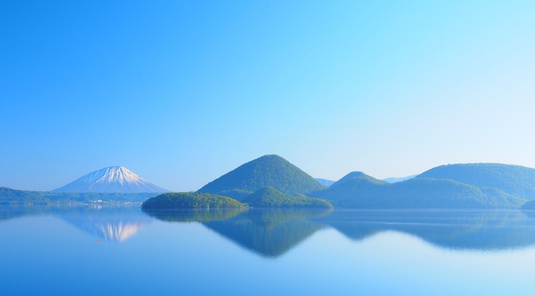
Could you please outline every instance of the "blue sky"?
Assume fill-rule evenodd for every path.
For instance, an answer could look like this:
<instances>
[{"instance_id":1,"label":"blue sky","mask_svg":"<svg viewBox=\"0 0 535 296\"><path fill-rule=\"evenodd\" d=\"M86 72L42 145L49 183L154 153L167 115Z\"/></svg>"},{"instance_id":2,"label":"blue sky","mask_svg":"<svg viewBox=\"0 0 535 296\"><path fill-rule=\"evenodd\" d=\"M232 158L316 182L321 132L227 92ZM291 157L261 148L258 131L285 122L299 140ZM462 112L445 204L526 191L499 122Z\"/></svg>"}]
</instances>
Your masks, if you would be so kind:
<instances>
[{"instance_id":1,"label":"blue sky","mask_svg":"<svg viewBox=\"0 0 535 296\"><path fill-rule=\"evenodd\" d=\"M379 178L416 174L441 164L473 162L501 162L535 167L535 96L535 1L202 1L132 1L114 4L107 1L0 1L0 186L32 190L52 190L92 171L117 164L125 166L155 184L176 191L195 190L241 164L266 154L279 154L313 176L336 180L355 169Z\"/></svg>"}]
</instances>

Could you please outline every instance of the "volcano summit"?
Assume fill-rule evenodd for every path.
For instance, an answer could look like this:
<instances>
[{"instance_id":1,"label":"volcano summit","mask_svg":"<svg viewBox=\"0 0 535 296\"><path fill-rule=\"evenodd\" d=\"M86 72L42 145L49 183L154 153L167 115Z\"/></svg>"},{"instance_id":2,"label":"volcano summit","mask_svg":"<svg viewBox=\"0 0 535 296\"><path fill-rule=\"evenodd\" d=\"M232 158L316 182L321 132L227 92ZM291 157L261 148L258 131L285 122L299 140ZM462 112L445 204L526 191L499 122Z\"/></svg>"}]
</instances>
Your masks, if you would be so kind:
<instances>
[{"instance_id":1,"label":"volcano summit","mask_svg":"<svg viewBox=\"0 0 535 296\"><path fill-rule=\"evenodd\" d=\"M133 172L122 166L115 166L113 167L109 167L90 173L62 187L53 190L53 192L84 192L107 193L152 193L169 192L167 190L150 183Z\"/></svg>"}]
</instances>

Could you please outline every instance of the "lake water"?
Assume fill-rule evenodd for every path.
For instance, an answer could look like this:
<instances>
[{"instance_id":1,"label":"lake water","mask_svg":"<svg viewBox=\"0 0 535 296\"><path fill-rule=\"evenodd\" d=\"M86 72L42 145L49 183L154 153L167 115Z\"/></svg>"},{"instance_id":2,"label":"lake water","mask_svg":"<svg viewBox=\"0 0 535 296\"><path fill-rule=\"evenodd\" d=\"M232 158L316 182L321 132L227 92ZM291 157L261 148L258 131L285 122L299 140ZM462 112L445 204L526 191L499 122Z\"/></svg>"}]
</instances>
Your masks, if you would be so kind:
<instances>
[{"instance_id":1,"label":"lake water","mask_svg":"<svg viewBox=\"0 0 535 296\"><path fill-rule=\"evenodd\" d=\"M517 211L319 211L261 210L160 211L145 213L138 208L4 208L0 209L1 258L0 295L535 295L535 215L529 212Z\"/></svg>"}]
</instances>

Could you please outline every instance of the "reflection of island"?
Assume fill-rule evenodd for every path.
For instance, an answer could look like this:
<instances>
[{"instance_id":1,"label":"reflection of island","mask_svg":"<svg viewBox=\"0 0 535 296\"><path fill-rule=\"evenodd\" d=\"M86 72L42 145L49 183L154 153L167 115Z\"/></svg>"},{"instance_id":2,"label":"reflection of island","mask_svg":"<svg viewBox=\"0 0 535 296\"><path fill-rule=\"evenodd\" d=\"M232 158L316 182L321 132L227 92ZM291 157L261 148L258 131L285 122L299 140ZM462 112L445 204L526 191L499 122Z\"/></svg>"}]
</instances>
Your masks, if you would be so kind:
<instances>
[{"instance_id":1,"label":"reflection of island","mask_svg":"<svg viewBox=\"0 0 535 296\"><path fill-rule=\"evenodd\" d=\"M496 250L517 248L535 245L535 220L529 218L521 211L505 211L499 210L477 211L420 210L422 211L337 211L321 220L353 240L361 240L383 231L396 231L414 235L437 246L453 249Z\"/></svg>"},{"instance_id":2,"label":"reflection of island","mask_svg":"<svg viewBox=\"0 0 535 296\"><path fill-rule=\"evenodd\" d=\"M245 248L253 251L265 257L278 257L309 237L318 230L325 226L311 219L324 215L327 211L259 210L249 210L241 215L227 220L202 223L208 228L235 242Z\"/></svg>"},{"instance_id":3,"label":"reflection of island","mask_svg":"<svg viewBox=\"0 0 535 296\"><path fill-rule=\"evenodd\" d=\"M153 217L163 221L172 222L208 222L220 220L225 220L233 217L245 211L244 209L226 209L222 210L218 209L207 209L187 209L165 210L161 210L143 209L143 212Z\"/></svg>"},{"instance_id":4,"label":"reflection of island","mask_svg":"<svg viewBox=\"0 0 535 296\"><path fill-rule=\"evenodd\" d=\"M245 248L266 257L275 257L280 256L324 226L324 224L311 220L324 215L330 211L302 210L240 210L236 209L218 210L188 210L166 211L146 211L149 215L165 221L186 222L196 221Z\"/></svg>"},{"instance_id":5,"label":"reflection of island","mask_svg":"<svg viewBox=\"0 0 535 296\"><path fill-rule=\"evenodd\" d=\"M245 248L266 257L278 257L309 237L315 232L325 226L332 227L353 240L363 240L380 232L393 231L411 234L437 246L452 249L491 250L513 249L535 245L535 221L521 211L484 210L468 211L428 210L374 210L370 211L356 210L322 212L316 211L268 210L252 209L247 211L239 210L220 210L174 211L150 213L154 217L167 221L187 222L196 221Z\"/></svg>"},{"instance_id":6,"label":"reflection of island","mask_svg":"<svg viewBox=\"0 0 535 296\"><path fill-rule=\"evenodd\" d=\"M134 235L146 226L152 219L144 214L137 208L103 208L99 209L93 208L82 208L75 211L71 210L56 214L56 216L82 230L93 235L100 240L122 242Z\"/></svg>"},{"instance_id":7,"label":"reflection of island","mask_svg":"<svg viewBox=\"0 0 535 296\"><path fill-rule=\"evenodd\" d=\"M535 211L479 210L472 211L422 210L370 210L346 210L324 211L302 210L233 209L221 210L213 209L160 211L145 211L146 215L138 207L106 207L102 208L80 207L0 207L0 223L13 219L18 219L26 216L49 215L56 216L82 230L93 235L97 239L112 241L124 241L139 231L152 221L151 217L170 222L198 222L240 246L266 257L275 257L280 256L324 227L332 227L352 240L363 240L377 233L388 231L401 232L416 236L436 246L452 249L489 250L515 249L535 245Z\"/></svg>"}]
</instances>

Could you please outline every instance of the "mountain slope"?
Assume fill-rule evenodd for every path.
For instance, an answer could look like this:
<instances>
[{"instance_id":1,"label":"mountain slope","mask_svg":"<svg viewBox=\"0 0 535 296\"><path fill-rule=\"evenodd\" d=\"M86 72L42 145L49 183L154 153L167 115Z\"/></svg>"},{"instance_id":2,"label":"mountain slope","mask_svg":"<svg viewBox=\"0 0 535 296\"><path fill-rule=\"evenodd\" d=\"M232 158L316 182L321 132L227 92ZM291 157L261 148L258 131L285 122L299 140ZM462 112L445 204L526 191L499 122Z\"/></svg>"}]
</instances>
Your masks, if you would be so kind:
<instances>
[{"instance_id":1,"label":"mountain slope","mask_svg":"<svg viewBox=\"0 0 535 296\"><path fill-rule=\"evenodd\" d=\"M406 208L519 208L526 200L493 188L481 188L471 185L460 183L452 180L421 178L414 179L392 184L386 183L363 174L358 177L352 178L344 178L327 189L310 194L311 196L331 201L336 208L383 208L387 209Z\"/></svg>"},{"instance_id":2,"label":"mountain slope","mask_svg":"<svg viewBox=\"0 0 535 296\"><path fill-rule=\"evenodd\" d=\"M354 179L361 180L365 180L374 184L379 185L384 185L388 184L388 182L374 178L362 172L358 171L354 171L346 175L342 178L330 186L335 186L333 187L339 186L344 183L350 180L356 180Z\"/></svg>"},{"instance_id":3,"label":"mountain slope","mask_svg":"<svg viewBox=\"0 0 535 296\"><path fill-rule=\"evenodd\" d=\"M166 192L169 191L148 182L136 174L122 166L116 166L114 167L108 167L88 174L62 187L56 189L51 192L85 192L108 193L142 193L149 192L153 193Z\"/></svg>"},{"instance_id":4,"label":"mountain slope","mask_svg":"<svg viewBox=\"0 0 535 296\"><path fill-rule=\"evenodd\" d=\"M202 187L198 192L202 192L222 195L231 197L241 201L247 196L257 190L264 187L271 186L281 192L293 195L302 194L306 194L313 191L320 190L326 188L313 178L280 156L274 155L266 155L242 165L239 167Z\"/></svg>"},{"instance_id":5,"label":"mountain slope","mask_svg":"<svg viewBox=\"0 0 535 296\"><path fill-rule=\"evenodd\" d=\"M528 199L535 199L535 169L521 166L487 163L480 163L476 164L463 164L445 165L433 168L415 177L418 178L450 179L463 183L482 187L497 188L509 194Z\"/></svg>"},{"instance_id":6,"label":"mountain slope","mask_svg":"<svg viewBox=\"0 0 535 296\"><path fill-rule=\"evenodd\" d=\"M317 198L313 198L302 195L296 196L283 193L270 186L259 189L244 199L243 202L248 204L253 207L268 208L318 208L331 209L332 205L328 202Z\"/></svg>"}]
</instances>

